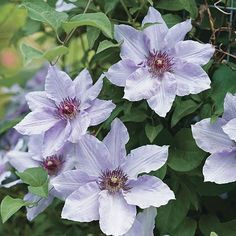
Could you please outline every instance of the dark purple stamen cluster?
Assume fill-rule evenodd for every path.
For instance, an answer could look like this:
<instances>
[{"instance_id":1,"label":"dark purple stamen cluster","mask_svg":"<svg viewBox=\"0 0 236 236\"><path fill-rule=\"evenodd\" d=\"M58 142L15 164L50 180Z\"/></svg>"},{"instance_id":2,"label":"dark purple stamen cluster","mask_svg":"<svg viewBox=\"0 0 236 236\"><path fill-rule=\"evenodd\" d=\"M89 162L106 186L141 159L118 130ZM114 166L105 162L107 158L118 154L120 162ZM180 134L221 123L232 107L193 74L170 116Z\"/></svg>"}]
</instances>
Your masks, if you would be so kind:
<instances>
[{"instance_id":1,"label":"dark purple stamen cluster","mask_svg":"<svg viewBox=\"0 0 236 236\"><path fill-rule=\"evenodd\" d=\"M42 162L42 166L48 173L48 175L53 176L53 175L57 175L62 168L63 166L64 161L62 156L61 155L57 156L59 155L53 155L48 157L43 161Z\"/></svg>"},{"instance_id":2,"label":"dark purple stamen cluster","mask_svg":"<svg viewBox=\"0 0 236 236\"><path fill-rule=\"evenodd\" d=\"M151 51L148 58L147 59L147 66L149 67L149 71L152 75L154 77L158 77L162 76L165 72L172 72L173 68L173 58L172 58L165 52L159 52L155 51L152 53Z\"/></svg>"},{"instance_id":3,"label":"dark purple stamen cluster","mask_svg":"<svg viewBox=\"0 0 236 236\"><path fill-rule=\"evenodd\" d=\"M128 177L123 171L121 168L118 168L114 170L107 170L103 172L99 178L98 183L101 190L106 190L110 193L113 194L117 192L122 189L122 190L127 191L131 189L128 185L127 183Z\"/></svg>"},{"instance_id":4,"label":"dark purple stamen cluster","mask_svg":"<svg viewBox=\"0 0 236 236\"><path fill-rule=\"evenodd\" d=\"M79 101L75 98L70 98L68 97L61 102L58 107L57 106L59 116L63 119L70 119L75 118L76 115L79 111Z\"/></svg>"}]
</instances>

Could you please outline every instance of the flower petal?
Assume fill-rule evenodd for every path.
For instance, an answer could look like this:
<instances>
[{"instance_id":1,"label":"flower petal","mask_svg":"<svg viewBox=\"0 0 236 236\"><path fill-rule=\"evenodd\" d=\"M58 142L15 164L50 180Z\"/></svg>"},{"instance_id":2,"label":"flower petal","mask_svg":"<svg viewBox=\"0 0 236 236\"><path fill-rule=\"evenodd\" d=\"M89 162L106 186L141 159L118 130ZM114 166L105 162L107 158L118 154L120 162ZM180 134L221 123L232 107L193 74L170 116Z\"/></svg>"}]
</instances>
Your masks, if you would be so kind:
<instances>
[{"instance_id":1,"label":"flower petal","mask_svg":"<svg viewBox=\"0 0 236 236\"><path fill-rule=\"evenodd\" d=\"M176 44L174 50L174 56L175 58L179 58L190 63L201 65L206 65L213 55L215 50L212 44L205 44L190 40L185 40L187 41L181 41Z\"/></svg>"},{"instance_id":2,"label":"flower petal","mask_svg":"<svg viewBox=\"0 0 236 236\"><path fill-rule=\"evenodd\" d=\"M232 119L236 118L236 96L229 93L227 93L224 100L224 111L223 118L228 121Z\"/></svg>"},{"instance_id":3,"label":"flower petal","mask_svg":"<svg viewBox=\"0 0 236 236\"><path fill-rule=\"evenodd\" d=\"M123 41L122 45L121 46L121 58L124 59L130 59L136 63L137 64L138 64L145 60L149 53L149 41L148 39L142 31L139 31L127 25L115 25L115 39L119 42Z\"/></svg>"},{"instance_id":4,"label":"flower petal","mask_svg":"<svg viewBox=\"0 0 236 236\"><path fill-rule=\"evenodd\" d=\"M103 143L93 136L89 134L85 135L81 138L76 146L76 151L78 158L78 169L86 173L90 176L99 177L102 171L103 171L110 168L111 166L109 159L110 158L108 149L107 148Z\"/></svg>"},{"instance_id":5,"label":"flower petal","mask_svg":"<svg viewBox=\"0 0 236 236\"><path fill-rule=\"evenodd\" d=\"M92 104L86 111L87 112L89 117L90 117L90 125L94 126L99 124L106 120L108 118L115 107L115 104L111 102L113 101L108 101L97 99L95 99Z\"/></svg>"},{"instance_id":6,"label":"flower petal","mask_svg":"<svg viewBox=\"0 0 236 236\"><path fill-rule=\"evenodd\" d=\"M53 179L52 178L51 183L56 190L58 192L63 195L64 198L68 197L70 194L77 190L83 185L87 184L89 182L93 181L94 179L90 177L85 173L81 171L77 170L69 170L71 171L66 171L62 173Z\"/></svg>"},{"instance_id":7,"label":"flower petal","mask_svg":"<svg viewBox=\"0 0 236 236\"><path fill-rule=\"evenodd\" d=\"M168 156L168 146L163 146L161 147L157 145L147 145L135 149L131 151L131 152L127 157L125 161L122 166L124 172L128 174L129 178L136 178L139 174L144 173L148 173L150 172L158 169L166 163Z\"/></svg>"},{"instance_id":8,"label":"flower petal","mask_svg":"<svg viewBox=\"0 0 236 236\"><path fill-rule=\"evenodd\" d=\"M156 90L155 95L148 99L147 101L151 109L153 109L159 116L164 117L165 117L168 111L170 110L176 95L176 81L174 77L171 73L166 72L163 77L157 89Z\"/></svg>"},{"instance_id":9,"label":"flower petal","mask_svg":"<svg viewBox=\"0 0 236 236\"><path fill-rule=\"evenodd\" d=\"M49 68L45 83L45 90L47 94L48 98L49 98L55 101L57 105L61 102L66 98L71 97L69 98L74 98L75 96L75 89L73 85L73 83L70 77L64 72L59 70L55 67L53 67L53 66Z\"/></svg>"},{"instance_id":10,"label":"flower petal","mask_svg":"<svg viewBox=\"0 0 236 236\"><path fill-rule=\"evenodd\" d=\"M32 207L26 207L27 211L27 218L30 222L31 221L47 208L52 202L54 198L52 195L49 195L48 198L42 198L38 196L34 195L30 193L29 193L25 195L24 199L25 201L34 202L38 202L38 204L36 206Z\"/></svg>"},{"instance_id":11,"label":"flower petal","mask_svg":"<svg viewBox=\"0 0 236 236\"><path fill-rule=\"evenodd\" d=\"M23 120L14 127L18 132L24 135L30 135L41 134L49 129L58 123L59 119L55 116L53 114L54 111L52 110L36 110L32 112L25 116Z\"/></svg>"},{"instance_id":12,"label":"flower petal","mask_svg":"<svg viewBox=\"0 0 236 236\"><path fill-rule=\"evenodd\" d=\"M77 143L82 136L85 135L90 124L90 120L89 116L87 112L83 112L79 114L78 115L78 116L71 120L70 121L71 128L71 132L69 137L68 140L73 143Z\"/></svg>"},{"instance_id":13,"label":"flower petal","mask_svg":"<svg viewBox=\"0 0 236 236\"><path fill-rule=\"evenodd\" d=\"M223 132L222 126L226 124L226 121L220 118L218 118L218 119L215 123L211 123L210 119L205 119L199 122L194 125L192 125L192 130L193 136L198 146L205 151L211 153L219 152L225 150L230 150L235 146L234 142L230 140L228 136Z\"/></svg>"},{"instance_id":14,"label":"flower petal","mask_svg":"<svg viewBox=\"0 0 236 236\"><path fill-rule=\"evenodd\" d=\"M12 150L14 151L9 151L6 155L9 161L9 162L17 171L22 172L27 169L30 168L36 167L40 166L40 164L32 159L32 154L25 152L20 151L16 151Z\"/></svg>"},{"instance_id":15,"label":"flower petal","mask_svg":"<svg viewBox=\"0 0 236 236\"><path fill-rule=\"evenodd\" d=\"M169 30L164 39L166 46L166 48L170 48L174 47L177 42L184 40L186 34L190 31L191 31L192 27L191 21L190 19L183 22L179 23L175 25L171 28Z\"/></svg>"},{"instance_id":16,"label":"flower petal","mask_svg":"<svg viewBox=\"0 0 236 236\"><path fill-rule=\"evenodd\" d=\"M42 151L43 141L44 135L42 134L38 135L32 135L29 137L28 146L28 151L32 156L33 159L39 161L43 160L42 159Z\"/></svg>"},{"instance_id":17,"label":"flower petal","mask_svg":"<svg viewBox=\"0 0 236 236\"><path fill-rule=\"evenodd\" d=\"M137 180L131 180L128 184L131 188L129 191L123 192L124 197L128 204L135 205L143 209L152 206L159 207L166 204L171 200L175 198L174 194L166 184L159 179L153 176L143 175L144 176L140 176Z\"/></svg>"},{"instance_id":18,"label":"flower petal","mask_svg":"<svg viewBox=\"0 0 236 236\"><path fill-rule=\"evenodd\" d=\"M148 208L139 213L138 214L134 223L132 227L124 236L138 236L136 235L143 236L154 236L153 231L155 227L155 218L157 214L156 208L152 207L151 207L149 208Z\"/></svg>"},{"instance_id":19,"label":"flower petal","mask_svg":"<svg viewBox=\"0 0 236 236\"><path fill-rule=\"evenodd\" d=\"M88 222L99 219L99 215L98 211L99 207L98 200L100 190L96 182L90 182L85 185L81 186L78 190L74 191L68 198L66 198L65 204L62 211L61 218L65 219L82 222Z\"/></svg>"},{"instance_id":20,"label":"flower petal","mask_svg":"<svg viewBox=\"0 0 236 236\"><path fill-rule=\"evenodd\" d=\"M121 194L117 193L118 194L110 194L106 191L102 191L100 194L99 199L99 212L100 218L99 222L101 230L107 235L112 235L116 236L125 234L132 226L134 222L136 214L136 207L131 205L128 205Z\"/></svg>"},{"instance_id":21,"label":"flower petal","mask_svg":"<svg viewBox=\"0 0 236 236\"><path fill-rule=\"evenodd\" d=\"M231 120L222 127L224 132L233 140L236 141L236 118Z\"/></svg>"},{"instance_id":22,"label":"flower petal","mask_svg":"<svg viewBox=\"0 0 236 236\"><path fill-rule=\"evenodd\" d=\"M177 84L177 95L179 96L183 96L191 94L196 94L201 92L210 88L210 84L211 82L208 75L207 74L201 67L201 66L179 60L175 65L174 72L173 71Z\"/></svg>"},{"instance_id":23,"label":"flower petal","mask_svg":"<svg viewBox=\"0 0 236 236\"><path fill-rule=\"evenodd\" d=\"M139 68L139 69L132 73L126 81L126 84L124 92L124 98L125 98L130 101L138 101L144 99L148 99L153 96L155 95L158 85L158 81L157 79L152 77L152 76L148 71L148 70L143 68Z\"/></svg>"},{"instance_id":24,"label":"flower petal","mask_svg":"<svg viewBox=\"0 0 236 236\"><path fill-rule=\"evenodd\" d=\"M166 35L168 31L168 28L160 13L155 8L151 7L150 6L147 14L144 18L142 24L143 27L146 23L157 23L157 24L149 26L148 27L144 29L144 33L147 35L150 40L150 47L151 49L160 50L163 43L163 40Z\"/></svg>"},{"instance_id":25,"label":"flower petal","mask_svg":"<svg viewBox=\"0 0 236 236\"><path fill-rule=\"evenodd\" d=\"M120 166L126 155L126 150L125 145L128 143L129 139L129 135L127 129L123 123L117 118L112 122L111 126L111 130L110 131L104 139L103 142L106 146L110 153L110 160L112 164L114 169L115 169Z\"/></svg>"},{"instance_id":26,"label":"flower petal","mask_svg":"<svg viewBox=\"0 0 236 236\"><path fill-rule=\"evenodd\" d=\"M128 59L124 59L113 65L112 65L109 69L105 74L105 75L108 79L112 83L118 86L124 87L126 83L126 81L131 74L139 68L133 61Z\"/></svg>"},{"instance_id":27,"label":"flower petal","mask_svg":"<svg viewBox=\"0 0 236 236\"><path fill-rule=\"evenodd\" d=\"M234 151L228 152L227 151L219 153L215 153L209 156L206 161L203 168L204 181L208 181L217 183L218 184L223 184L232 182L236 181L236 154L235 149Z\"/></svg>"},{"instance_id":28,"label":"flower petal","mask_svg":"<svg viewBox=\"0 0 236 236\"><path fill-rule=\"evenodd\" d=\"M31 110L47 108L55 108L55 104L52 100L48 98L46 92L44 91L33 91L35 92L31 92L27 94L26 94L25 98L29 107Z\"/></svg>"},{"instance_id":29,"label":"flower petal","mask_svg":"<svg viewBox=\"0 0 236 236\"><path fill-rule=\"evenodd\" d=\"M47 131L46 131L44 136L43 151L43 155L44 157L53 155L61 149L68 139L70 135L71 131L71 126L69 122L67 121L61 120L61 121L56 124L56 125Z\"/></svg>"}]
</instances>

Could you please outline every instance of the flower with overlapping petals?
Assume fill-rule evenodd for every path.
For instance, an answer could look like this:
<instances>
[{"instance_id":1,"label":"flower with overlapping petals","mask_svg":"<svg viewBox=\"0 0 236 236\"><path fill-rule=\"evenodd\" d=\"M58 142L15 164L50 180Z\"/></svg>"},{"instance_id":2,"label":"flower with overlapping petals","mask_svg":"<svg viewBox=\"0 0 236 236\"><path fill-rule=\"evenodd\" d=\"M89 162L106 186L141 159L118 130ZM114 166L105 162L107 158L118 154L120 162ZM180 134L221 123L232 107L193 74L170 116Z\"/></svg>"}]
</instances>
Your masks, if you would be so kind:
<instances>
[{"instance_id":1,"label":"flower with overlapping petals","mask_svg":"<svg viewBox=\"0 0 236 236\"><path fill-rule=\"evenodd\" d=\"M111 130L107 135L102 142L93 136L89 135L84 136L79 142L76 149L79 161L78 169L65 172L52 181L54 188L66 198L65 204L62 211L62 218L82 222L89 222L95 220L99 220L101 230L107 235L122 235L128 232L134 223L136 215L136 206L144 209L152 206L157 207L167 204L168 201L175 198L174 194L165 183L156 177L147 175L138 175L142 173L148 173L159 168L164 165L167 160L168 154L168 146L146 145L133 150L127 156L125 146L129 140L129 136L126 127L119 119L114 119Z\"/></svg>"},{"instance_id":2,"label":"flower with overlapping petals","mask_svg":"<svg viewBox=\"0 0 236 236\"><path fill-rule=\"evenodd\" d=\"M223 184L236 181L236 127L236 96L229 93L227 93L224 103L224 113L222 118L218 118L216 122L212 123L210 118L201 121L192 126L192 130L193 136L198 146L205 151L211 153L211 154L207 159L204 165L203 170L204 180L207 181L214 182L219 184Z\"/></svg>"},{"instance_id":3,"label":"flower with overlapping petals","mask_svg":"<svg viewBox=\"0 0 236 236\"><path fill-rule=\"evenodd\" d=\"M32 111L18 124L14 128L23 135L29 135L44 134L43 146L44 156L52 155L63 147L62 146L68 141L74 143L76 143L86 132L88 127L100 124L102 122L108 118L115 106L111 101L106 101L98 99L97 98L102 88L103 81L101 77L93 86L93 82L88 70L84 69L73 81L71 79L65 72L61 71L54 67L50 67L45 82L45 91L40 91L28 93L26 97L29 106Z\"/></svg>"},{"instance_id":4,"label":"flower with overlapping petals","mask_svg":"<svg viewBox=\"0 0 236 236\"><path fill-rule=\"evenodd\" d=\"M205 65L210 59L214 52L214 47L210 44L203 44L190 40L183 41L187 33L192 29L191 20L187 20L174 26L169 30L160 13L152 7L150 7L148 13L141 24L145 27L143 31L139 31L127 25L115 25L115 39L120 42L123 41L120 55L122 60L112 66L105 75L115 85L124 87L124 98L133 101L137 101L146 99L150 107L160 116L165 117L171 107L176 95L181 96L192 94L196 94L210 88L210 80L206 72L202 69L201 65ZM150 26L146 27L146 23L154 23Z\"/></svg>"}]
</instances>

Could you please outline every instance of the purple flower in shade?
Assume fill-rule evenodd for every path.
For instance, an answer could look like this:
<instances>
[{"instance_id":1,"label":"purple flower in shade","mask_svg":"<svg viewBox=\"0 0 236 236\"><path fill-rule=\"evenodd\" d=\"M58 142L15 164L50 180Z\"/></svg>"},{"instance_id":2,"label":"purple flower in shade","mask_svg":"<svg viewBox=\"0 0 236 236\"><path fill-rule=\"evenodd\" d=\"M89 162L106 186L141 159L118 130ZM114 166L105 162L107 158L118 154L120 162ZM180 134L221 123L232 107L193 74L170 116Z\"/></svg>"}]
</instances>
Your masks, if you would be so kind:
<instances>
[{"instance_id":1,"label":"purple flower in shade","mask_svg":"<svg viewBox=\"0 0 236 236\"><path fill-rule=\"evenodd\" d=\"M105 73L107 78L115 85L125 87L124 92L124 98L133 101L138 101L146 98L149 105L159 116L165 117L171 107L176 95L181 96L192 94L196 94L210 88L210 80L208 76L201 66L207 63L214 53L214 47L209 44L203 44L190 40L183 41L186 34L192 29L191 20L177 24L169 29L162 18L160 13L152 7L150 7L147 15L142 22L143 27L147 23L157 23L145 28L142 32L126 25L121 25L115 26L115 37L117 41L123 41L121 48L121 55L122 60L115 64Z\"/></svg>"},{"instance_id":2,"label":"purple flower in shade","mask_svg":"<svg viewBox=\"0 0 236 236\"><path fill-rule=\"evenodd\" d=\"M144 209L152 206L157 207L167 204L169 200L174 199L174 194L165 183L153 176L144 175L137 177L142 173L148 173L159 168L165 164L168 154L168 146L147 145L134 149L127 157L125 146L129 139L127 129L119 119L115 119L112 124L111 130L102 142L93 136L89 135L84 136L79 142L76 147L76 151L79 159L79 164L76 170L68 171L55 178L52 183L55 189L59 192L63 194L66 199L64 207L62 211L62 218L82 222L89 222L95 220L99 220L101 230L108 235L122 235L128 232L132 226L134 222L136 214L136 206Z\"/></svg>"},{"instance_id":3,"label":"purple flower in shade","mask_svg":"<svg viewBox=\"0 0 236 236\"><path fill-rule=\"evenodd\" d=\"M157 212L155 208L154 207L150 207L150 208L144 210L138 214L131 229L124 235L122 236L154 236L153 231L155 227L155 219Z\"/></svg>"},{"instance_id":4,"label":"purple flower in shade","mask_svg":"<svg viewBox=\"0 0 236 236\"><path fill-rule=\"evenodd\" d=\"M216 122L212 123L209 118L201 121L192 126L192 130L193 136L198 146L205 151L211 153L211 154L207 159L204 165L203 170L204 180L221 184L232 182L236 180L236 127L236 96L229 93L225 96L224 107L224 113L222 118L218 118Z\"/></svg>"},{"instance_id":5,"label":"purple flower in shade","mask_svg":"<svg viewBox=\"0 0 236 236\"><path fill-rule=\"evenodd\" d=\"M43 148L44 152L44 156L52 155L56 152L61 149L65 142L69 141L75 144L86 132L88 127L100 124L103 121L108 118L115 106L111 101L107 101L96 99L101 90L103 82L101 77L93 86L93 82L88 70L84 69L73 81L70 78L65 72L61 71L54 67L50 67L45 82L45 91L32 92L26 95L26 99L30 108L32 111L18 124L14 128L23 135L34 135L44 133Z\"/></svg>"},{"instance_id":6,"label":"purple flower in shade","mask_svg":"<svg viewBox=\"0 0 236 236\"><path fill-rule=\"evenodd\" d=\"M51 184L51 180L64 171L69 170L73 168L75 163L73 157L72 159L71 145L72 144L68 143L64 146L62 150L51 156L43 157L42 153L43 135L32 135L29 140L28 147L28 152L18 151L15 150L8 152L7 156L10 164L19 172L22 172L29 168L38 167L43 167L47 171L49 178L49 194L47 198L42 198L33 194L29 192L29 193L25 195L24 200L31 202L38 202L37 206L31 207L27 207L27 219L31 221L39 214L47 208L53 201L54 197L62 198L64 197L54 189Z\"/></svg>"}]
</instances>

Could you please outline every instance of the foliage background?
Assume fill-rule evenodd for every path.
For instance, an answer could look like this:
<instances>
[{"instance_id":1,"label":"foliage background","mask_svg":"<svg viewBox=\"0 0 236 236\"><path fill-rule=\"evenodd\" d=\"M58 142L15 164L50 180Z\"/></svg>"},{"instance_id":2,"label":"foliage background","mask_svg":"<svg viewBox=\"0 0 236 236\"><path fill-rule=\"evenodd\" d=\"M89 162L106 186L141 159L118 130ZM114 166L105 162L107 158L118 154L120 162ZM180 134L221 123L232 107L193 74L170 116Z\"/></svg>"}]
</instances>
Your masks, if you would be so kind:
<instances>
[{"instance_id":1,"label":"foliage background","mask_svg":"<svg viewBox=\"0 0 236 236\"><path fill-rule=\"evenodd\" d=\"M169 234L175 236L208 235L212 232L226 236L236 235L236 183L221 185L203 182L202 167L205 160L208 155L197 147L191 133L190 125L202 119L210 117L214 120L223 113L223 100L226 92L236 93L236 0L223 0L215 6L221 7L221 11L214 6L216 1L209 0L94 0L87 6L88 0L68 0L64 2L73 2L77 7L67 12L69 18L84 12L85 8L88 13L102 12L106 14L112 24L124 23L139 28L149 6L152 5L161 12L169 27L191 16L193 27L187 38L205 43L210 42L217 48L214 57L204 68L208 73L212 81L212 88L200 94L183 97L177 97L171 110L165 119L159 117L147 106L146 101L132 103L123 99L123 90L111 84L105 78L101 98L112 99L117 106L109 119L101 125L91 130L101 140L108 131L112 119L118 116L128 128L131 139L127 146L128 150L149 143L172 145L167 164L154 174L162 178L171 188L175 192L177 200L169 202L169 204L158 209L156 224L155 235ZM111 65L119 60L119 45L107 34L103 34L99 28L84 25L76 28L70 38L61 27L60 19L66 15L54 16L56 0L23 1L23 6L19 7L22 1L6 0L1 0L0 6L0 134L2 138L15 121L6 120L4 116L11 102L12 93L5 93L3 87L10 87L16 83L24 87L25 83L49 60L59 65L73 77L85 67L89 69L95 79ZM57 200L43 213L38 216L34 222L27 222L25 215L25 209L21 210L8 221L4 225L0 224L0 235L30 235L39 236L43 235L96 236L102 235L97 223L83 224L67 221L60 219L60 213L63 203ZM31 12L27 12L27 2L32 2L39 5L46 4L51 7L52 25L38 18ZM27 189L22 186L17 186L10 189L0 188L0 200L7 194L14 197L23 196ZM0 149L8 149L5 145Z\"/></svg>"}]
</instances>

